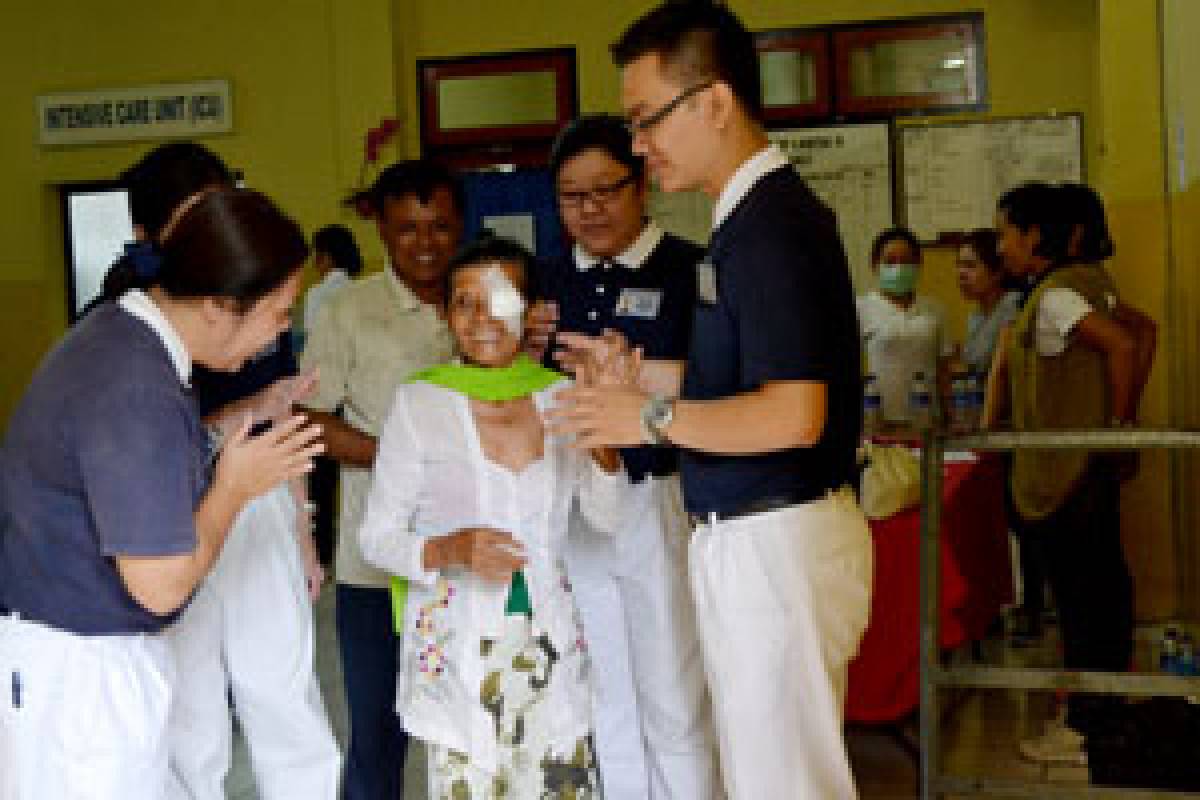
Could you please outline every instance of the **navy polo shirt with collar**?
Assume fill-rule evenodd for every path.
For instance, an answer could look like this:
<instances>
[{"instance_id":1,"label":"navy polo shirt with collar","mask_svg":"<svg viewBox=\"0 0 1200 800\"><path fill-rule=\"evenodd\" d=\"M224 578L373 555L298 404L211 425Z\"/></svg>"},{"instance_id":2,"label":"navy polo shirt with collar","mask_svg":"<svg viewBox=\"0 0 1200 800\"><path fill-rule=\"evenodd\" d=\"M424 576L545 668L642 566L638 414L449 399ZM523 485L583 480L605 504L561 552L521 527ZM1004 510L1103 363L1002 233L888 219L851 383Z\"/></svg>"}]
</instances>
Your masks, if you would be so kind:
<instances>
[{"instance_id":1,"label":"navy polo shirt with collar","mask_svg":"<svg viewBox=\"0 0 1200 800\"><path fill-rule=\"evenodd\" d=\"M813 447L785 449L763 454L734 456L682 451L681 470L687 509L694 514L737 513L759 502L780 498L803 503L856 480L855 452L861 431L861 376L857 318L848 266L834 216L790 167L770 170L756 182L713 233L709 248L708 285L702 275L682 398L694 400L713 400L751 391L771 381L820 381L828 390L827 420L820 440Z\"/></svg>"},{"instance_id":2,"label":"navy polo shirt with collar","mask_svg":"<svg viewBox=\"0 0 1200 800\"><path fill-rule=\"evenodd\" d=\"M596 335L609 328L621 332L633 345L642 347L646 358L682 360L687 356L696 301L696 265L703 257L703 248L664 231L651 221L626 251L610 261L600 261L576 248L569 258L540 264L535 283L539 297L557 302L560 316L558 330ZM674 448L639 447L621 450L626 469L635 483L647 475L663 476L677 472L678 456Z\"/></svg>"},{"instance_id":3,"label":"navy polo shirt with collar","mask_svg":"<svg viewBox=\"0 0 1200 800\"><path fill-rule=\"evenodd\" d=\"M40 365L10 421L0 454L0 606L31 620L80 635L154 633L173 621L180 611L159 615L141 606L127 590L114 562L117 556L161 557L191 553L196 543L193 513L208 485L211 457L197 406L158 332L115 302L99 306L71 330Z\"/></svg>"}]
</instances>

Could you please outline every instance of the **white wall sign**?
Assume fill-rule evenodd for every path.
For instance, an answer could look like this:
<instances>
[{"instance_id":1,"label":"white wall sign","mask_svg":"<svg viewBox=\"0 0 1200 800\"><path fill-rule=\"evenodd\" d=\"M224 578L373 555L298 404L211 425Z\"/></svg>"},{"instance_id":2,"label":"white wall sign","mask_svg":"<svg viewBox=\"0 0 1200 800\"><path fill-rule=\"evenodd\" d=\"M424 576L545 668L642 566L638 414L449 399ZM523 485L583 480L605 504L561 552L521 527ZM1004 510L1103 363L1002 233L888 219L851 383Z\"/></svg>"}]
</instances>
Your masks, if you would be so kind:
<instances>
[{"instance_id":1,"label":"white wall sign","mask_svg":"<svg viewBox=\"0 0 1200 800\"><path fill-rule=\"evenodd\" d=\"M230 84L225 79L181 84L161 84L156 86L41 95L36 100L40 144L44 146L90 144L94 143L180 137L194 137L229 132L232 128L232 107Z\"/></svg>"}]
</instances>

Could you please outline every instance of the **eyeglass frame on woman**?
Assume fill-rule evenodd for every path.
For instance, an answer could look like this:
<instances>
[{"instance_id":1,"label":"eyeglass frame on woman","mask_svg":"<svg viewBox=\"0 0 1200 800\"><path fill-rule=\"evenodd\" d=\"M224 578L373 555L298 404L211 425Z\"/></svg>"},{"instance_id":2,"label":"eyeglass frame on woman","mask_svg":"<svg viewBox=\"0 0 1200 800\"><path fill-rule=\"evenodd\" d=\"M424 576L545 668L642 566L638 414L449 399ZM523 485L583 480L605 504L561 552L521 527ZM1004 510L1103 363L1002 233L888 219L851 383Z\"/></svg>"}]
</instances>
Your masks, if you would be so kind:
<instances>
[{"instance_id":1,"label":"eyeglass frame on woman","mask_svg":"<svg viewBox=\"0 0 1200 800\"><path fill-rule=\"evenodd\" d=\"M712 79L695 85L682 91L673 99L657 110L638 120L625 120L625 125L631 135L646 134L653 128L661 123L687 100L712 86L716 83L716 79Z\"/></svg>"},{"instance_id":2,"label":"eyeglass frame on woman","mask_svg":"<svg viewBox=\"0 0 1200 800\"><path fill-rule=\"evenodd\" d=\"M604 206L614 201L623 189L637 181L637 175L631 172L616 182L605 185L598 185L590 189L578 191L558 190L559 203L565 208L576 209L582 208L589 199L596 205Z\"/></svg>"}]
</instances>

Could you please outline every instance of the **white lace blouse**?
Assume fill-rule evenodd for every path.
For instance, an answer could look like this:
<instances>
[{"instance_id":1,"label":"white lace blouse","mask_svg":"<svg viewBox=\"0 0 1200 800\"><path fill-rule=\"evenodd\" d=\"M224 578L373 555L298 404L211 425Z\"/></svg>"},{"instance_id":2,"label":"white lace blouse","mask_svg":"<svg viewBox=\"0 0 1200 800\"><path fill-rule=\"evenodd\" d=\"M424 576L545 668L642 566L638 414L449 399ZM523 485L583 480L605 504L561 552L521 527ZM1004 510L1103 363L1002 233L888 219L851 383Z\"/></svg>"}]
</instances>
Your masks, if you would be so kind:
<instances>
[{"instance_id":1,"label":"white lace blouse","mask_svg":"<svg viewBox=\"0 0 1200 800\"><path fill-rule=\"evenodd\" d=\"M480 683L483 677L479 640L502 634L508 585L490 584L461 569L430 571L422 567L424 541L468 527L487 527L507 531L525 546L528 561L524 570L533 609L533 627L548 636L558 656L551 700L558 709L555 732L564 737L583 736L590 730L589 665L581 627L563 562L569 508L577 497L584 515L601 531L611 531L620 521L622 490L628 485L623 471L610 475L597 468L588 453L570 449L561 437L546 435L543 457L517 473L486 458L465 396L424 382L401 385L382 433L359 540L364 555L371 564L409 580L396 704L409 733L467 754L475 765L486 770L497 761L493 721L480 703ZM553 393L569 384L565 381L534 395L539 412L552 404Z\"/></svg>"}]
</instances>

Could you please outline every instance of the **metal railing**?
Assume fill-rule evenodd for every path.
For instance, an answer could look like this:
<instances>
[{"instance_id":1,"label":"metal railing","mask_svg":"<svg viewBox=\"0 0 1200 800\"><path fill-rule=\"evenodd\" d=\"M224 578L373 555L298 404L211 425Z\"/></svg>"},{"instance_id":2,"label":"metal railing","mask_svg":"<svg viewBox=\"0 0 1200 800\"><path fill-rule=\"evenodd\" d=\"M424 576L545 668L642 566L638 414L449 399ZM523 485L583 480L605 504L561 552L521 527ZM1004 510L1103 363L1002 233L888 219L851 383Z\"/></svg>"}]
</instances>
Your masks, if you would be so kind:
<instances>
[{"instance_id":1,"label":"metal railing","mask_svg":"<svg viewBox=\"0 0 1200 800\"><path fill-rule=\"evenodd\" d=\"M923 436L920 577L920 628L921 688L920 739L921 798L927 800L949 794L1003 797L1172 798L1195 796L1177 792L1011 780L978 776L947 776L940 773L940 712L937 692L943 688L1057 690L1137 696L1200 696L1200 677L983 666L942 666L940 655L940 535L944 453L947 449L981 451L1009 451L1019 449L1081 449L1103 451L1158 449L1200 449L1200 432L1141 429L1073 431L999 432L955 436L944 431L929 431Z\"/></svg>"}]
</instances>

